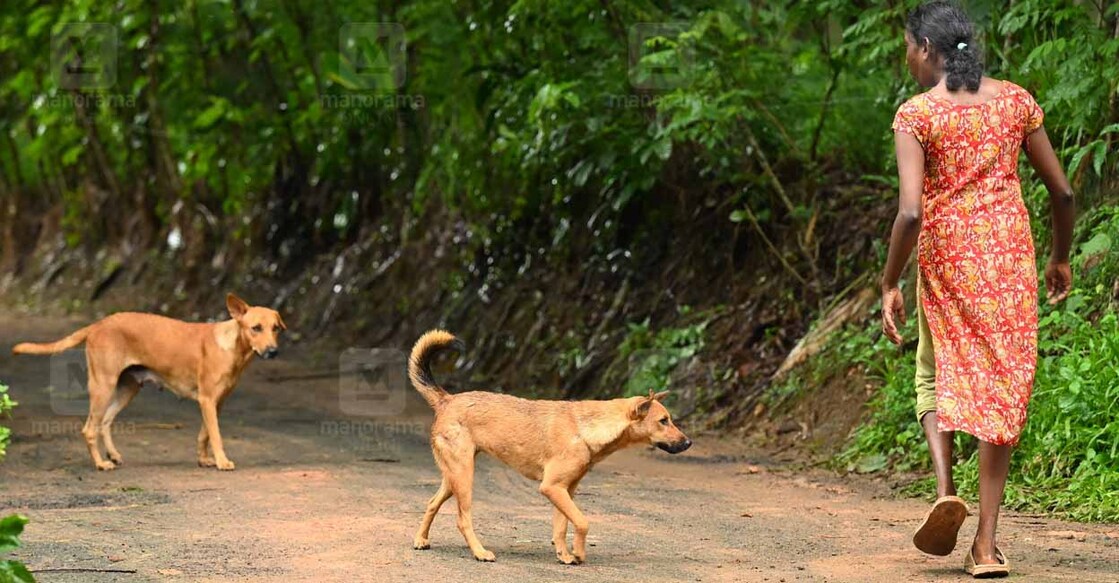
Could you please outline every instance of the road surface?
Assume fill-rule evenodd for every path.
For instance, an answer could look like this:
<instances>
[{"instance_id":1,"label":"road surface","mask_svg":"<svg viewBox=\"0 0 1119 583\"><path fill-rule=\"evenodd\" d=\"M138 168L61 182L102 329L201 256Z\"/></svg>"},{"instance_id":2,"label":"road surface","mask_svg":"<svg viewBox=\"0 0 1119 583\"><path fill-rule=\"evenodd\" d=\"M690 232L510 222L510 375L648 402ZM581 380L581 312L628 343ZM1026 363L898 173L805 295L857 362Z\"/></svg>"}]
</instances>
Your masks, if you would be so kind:
<instances>
[{"instance_id":1,"label":"road surface","mask_svg":"<svg viewBox=\"0 0 1119 583\"><path fill-rule=\"evenodd\" d=\"M390 394L373 417L354 405L352 375L337 377L334 352L291 346L279 360L254 362L220 417L227 452L238 468L231 473L196 467L194 449L200 418L195 404L146 388L117 420L115 442L126 460L115 472L95 472L79 435L85 403L51 391L51 359L9 355L15 341L54 339L81 322L0 315L0 377L20 404L11 421L15 439L0 470L0 514L18 510L32 518L17 555L44 581L487 581L961 581L965 541L950 558L926 557L911 547L909 537L927 506L920 501L895 499L882 485L821 472L798 473L773 464L741 444L699 434L692 449L675 457L652 449L627 450L605 461L584 480L577 501L591 521L588 565L560 566L549 545L551 508L532 484L491 459L480 461L475 489L474 525L483 543L498 556L496 564L475 563L454 525L453 499L434 522L431 551L413 551L411 539L439 477L426 442L430 411L412 391ZM1010 513L1001 522L1001 545L1013 562L1014 579L1034 581L1119 581L1119 526L1074 524ZM975 527L974 516L965 526L960 540L969 541Z\"/></svg>"}]
</instances>

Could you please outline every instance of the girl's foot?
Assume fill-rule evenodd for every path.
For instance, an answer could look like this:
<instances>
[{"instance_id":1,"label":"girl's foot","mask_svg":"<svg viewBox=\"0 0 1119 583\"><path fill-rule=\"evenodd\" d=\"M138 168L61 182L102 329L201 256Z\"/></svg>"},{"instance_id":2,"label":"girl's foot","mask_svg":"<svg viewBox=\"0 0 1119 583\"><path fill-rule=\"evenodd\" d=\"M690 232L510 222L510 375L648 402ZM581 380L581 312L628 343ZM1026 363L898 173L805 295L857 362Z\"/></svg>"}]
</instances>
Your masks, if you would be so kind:
<instances>
[{"instance_id":1,"label":"girl's foot","mask_svg":"<svg viewBox=\"0 0 1119 583\"><path fill-rule=\"evenodd\" d=\"M953 551L956 545L959 530L968 514L966 503L957 496L946 496L938 499L914 534L912 543L920 550L928 554L938 556L947 556Z\"/></svg>"},{"instance_id":2,"label":"girl's foot","mask_svg":"<svg viewBox=\"0 0 1119 583\"><path fill-rule=\"evenodd\" d=\"M969 551L968 555L965 561L965 571L975 578L997 578L1010 576L1010 567L1009 562L1000 550L996 546L993 556L988 558L979 556L974 546Z\"/></svg>"}]
</instances>

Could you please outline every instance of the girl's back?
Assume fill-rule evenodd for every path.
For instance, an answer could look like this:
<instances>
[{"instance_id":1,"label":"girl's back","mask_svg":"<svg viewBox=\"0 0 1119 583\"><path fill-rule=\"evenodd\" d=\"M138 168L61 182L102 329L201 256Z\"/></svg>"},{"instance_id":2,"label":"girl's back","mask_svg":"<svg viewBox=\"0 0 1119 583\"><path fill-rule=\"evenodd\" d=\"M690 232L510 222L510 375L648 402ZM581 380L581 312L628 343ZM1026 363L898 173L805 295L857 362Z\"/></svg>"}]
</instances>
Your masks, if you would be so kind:
<instances>
[{"instance_id":1,"label":"girl's back","mask_svg":"<svg viewBox=\"0 0 1119 583\"><path fill-rule=\"evenodd\" d=\"M925 150L925 176L923 208L927 227L934 227L941 221L986 215L1025 214L1017 171L1019 153L1025 138L1042 124L1043 114L1033 97L1026 90L1011 82L984 78L982 87L971 103L957 103L933 90L914 96L899 109L893 125L895 130L915 136Z\"/></svg>"}]
</instances>

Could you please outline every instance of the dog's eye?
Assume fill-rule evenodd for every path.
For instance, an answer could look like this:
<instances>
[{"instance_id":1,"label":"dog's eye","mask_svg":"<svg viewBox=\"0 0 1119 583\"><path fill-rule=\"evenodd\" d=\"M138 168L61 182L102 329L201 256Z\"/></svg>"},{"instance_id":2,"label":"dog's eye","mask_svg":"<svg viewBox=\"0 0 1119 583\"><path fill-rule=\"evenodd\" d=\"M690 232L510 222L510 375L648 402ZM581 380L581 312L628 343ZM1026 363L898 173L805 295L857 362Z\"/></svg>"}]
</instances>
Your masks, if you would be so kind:
<instances>
[{"instance_id":1,"label":"dog's eye","mask_svg":"<svg viewBox=\"0 0 1119 583\"><path fill-rule=\"evenodd\" d=\"M665 417L665 418L660 419L659 423L662 425L667 426L669 423L669 418Z\"/></svg>"},{"instance_id":2,"label":"dog's eye","mask_svg":"<svg viewBox=\"0 0 1119 583\"><path fill-rule=\"evenodd\" d=\"M274 325L273 330L273 331L278 333L281 329L279 325Z\"/></svg>"},{"instance_id":3,"label":"dog's eye","mask_svg":"<svg viewBox=\"0 0 1119 583\"><path fill-rule=\"evenodd\" d=\"M263 327L259 324L252 327L252 331L255 333L259 333L263 331Z\"/></svg>"}]
</instances>

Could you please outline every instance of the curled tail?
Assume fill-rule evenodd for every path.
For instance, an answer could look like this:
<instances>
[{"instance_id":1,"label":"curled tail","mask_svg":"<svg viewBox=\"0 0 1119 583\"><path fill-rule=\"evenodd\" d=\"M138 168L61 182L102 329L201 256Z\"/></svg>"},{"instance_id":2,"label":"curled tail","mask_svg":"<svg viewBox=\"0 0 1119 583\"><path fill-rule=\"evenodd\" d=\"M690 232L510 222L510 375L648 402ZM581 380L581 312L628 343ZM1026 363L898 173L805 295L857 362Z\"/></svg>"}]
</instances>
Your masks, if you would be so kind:
<instances>
[{"instance_id":1,"label":"curled tail","mask_svg":"<svg viewBox=\"0 0 1119 583\"><path fill-rule=\"evenodd\" d=\"M84 342L89 334L90 327L85 327L74 332L68 336L62 339L52 343L21 343L14 346L12 350L13 354L45 355L58 353L76 346Z\"/></svg>"},{"instance_id":2,"label":"curled tail","mask_svg":"<svg viewBox=\"0 0 1119 583\"><path fill-rule=\"evenodd\" d=\"M415 388L434 409L439 409L449 394L436 383L430 368L430 361L438 353L447 349L462 351L465 347L464 343L449 332L442 330L433 330L422 335L413 347L409 360L409 377Z\"/></svg>"}]
</instances>

